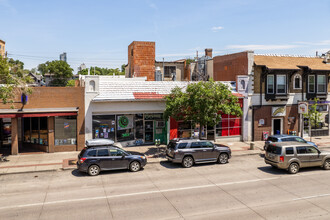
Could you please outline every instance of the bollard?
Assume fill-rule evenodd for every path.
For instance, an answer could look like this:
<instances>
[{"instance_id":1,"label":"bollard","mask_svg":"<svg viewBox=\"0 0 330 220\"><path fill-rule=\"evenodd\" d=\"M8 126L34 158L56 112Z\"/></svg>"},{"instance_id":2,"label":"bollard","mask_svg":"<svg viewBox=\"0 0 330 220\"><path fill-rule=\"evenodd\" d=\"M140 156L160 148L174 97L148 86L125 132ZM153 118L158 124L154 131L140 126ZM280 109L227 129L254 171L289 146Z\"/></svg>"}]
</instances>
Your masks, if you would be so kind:
<instances>
[{"instance_id":1,"label":"bollard","mask_svg":"<svg viewBox=\"0 0 330 220\"><path fill-rule=\"evenodd\" d=\"M254 143L250 143L250 150L254 150L255 148L255 144Z\"/></svg>"}]
</instances>

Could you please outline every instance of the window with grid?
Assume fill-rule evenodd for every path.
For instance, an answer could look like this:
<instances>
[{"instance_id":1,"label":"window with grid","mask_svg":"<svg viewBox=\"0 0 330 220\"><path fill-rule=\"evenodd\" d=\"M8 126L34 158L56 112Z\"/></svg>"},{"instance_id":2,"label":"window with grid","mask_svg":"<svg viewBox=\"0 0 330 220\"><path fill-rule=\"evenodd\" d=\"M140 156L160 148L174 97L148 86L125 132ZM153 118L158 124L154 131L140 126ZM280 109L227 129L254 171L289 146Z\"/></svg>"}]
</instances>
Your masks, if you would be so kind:
<instances>
[{"instance_id":1,"label":"window with grid","mask_svg":"<svg viewBox=\"0 0 330 220\"><path fill-rule=\"evenodd\" d=\"M308 75L308 92L311 93L315 93L315 77L314 75L310 75L309 77Z\"/></svg>"},{"instance_id":2,"label":"window with grid","mask_svg":"<svg viewBox=\"0 0 330 220\"><path fill-rule=\"evenodd\" d=\"M326 91L326 76L324 75L318 75L317 78L317 92L320 93L325 93Z\"/></svg>"},{"instance_id":3,"label":"window with grid","mask_svg":"<svg viewBox=\"0 0 330 220\"><path fill-rule=\"evenodd\" d=\"M268 75L267 78L267 93L270 94L274 94L274 75Z\"/></svg>"},{"instance_id":4,"label":"window with grid","mask_svg":"<svg viewBox=\"0 0 330 220\"><path fill-rule=\"evenodd\" d=\"M276 93L279 94L285 94L286 92L286 76L284 75L277 75L277 89Z\"/></svg>"}]
</instances>

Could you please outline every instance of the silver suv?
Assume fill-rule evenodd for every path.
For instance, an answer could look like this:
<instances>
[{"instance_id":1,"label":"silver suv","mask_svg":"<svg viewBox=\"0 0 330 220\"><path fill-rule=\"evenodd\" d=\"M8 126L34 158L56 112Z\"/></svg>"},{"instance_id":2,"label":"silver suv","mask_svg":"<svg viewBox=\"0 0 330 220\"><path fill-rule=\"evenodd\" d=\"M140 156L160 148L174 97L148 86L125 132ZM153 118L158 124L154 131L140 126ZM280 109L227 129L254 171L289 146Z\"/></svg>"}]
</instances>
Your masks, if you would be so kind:
<instances>
[{"instance_id":1,"label":"silver suv","mask_svg":"<svg viewBox=\"0 0 330 220\"><path fill-rule=\"evenodd\" d=\"M229 147L215 144L209 141L205 140L199 140L193 139L181 140L175 139L177 140L171 140L167 147L166 154L167 159L175 163L182 163L182 166L186 168L192 167L194 163L198 163L217 162L221 164L225 164L231 156L231 151Z\"/></svg>"},{"instance_id":2,"label":"silver suv","mask_svg":"<svg viewBox=\"0 0 330 220\"><path fill-rule=\"evenodd\" d=\"M279 142L277 143L272 143L267 147L265 155L265 163L278 168L283 169L287 169L289 173L294 174L298 172L300 168L309 167L314 167L318 166L322 167L328 171L330 168L330 152L325 151L321 151L315 147L311 145L306 143L290 142Z\"/></svg>"}]
</instances>

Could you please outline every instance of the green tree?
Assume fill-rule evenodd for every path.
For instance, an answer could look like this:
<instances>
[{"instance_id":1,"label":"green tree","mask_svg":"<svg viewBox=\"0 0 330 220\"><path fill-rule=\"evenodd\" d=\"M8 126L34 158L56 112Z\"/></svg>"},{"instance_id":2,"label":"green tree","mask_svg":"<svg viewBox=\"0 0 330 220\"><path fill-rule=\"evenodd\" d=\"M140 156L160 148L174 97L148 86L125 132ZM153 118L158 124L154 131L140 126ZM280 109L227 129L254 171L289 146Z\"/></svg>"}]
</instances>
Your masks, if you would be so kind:
<instances>
[{"instance_id":1,"label":"green tree","mask_svg":"<svg viewBox=\"0 0 330 220\"><path fill-rule=\"evenodd\" d=\"M125 72L121 72L118 67L114 69L112 68L107 69L109 68L92 67L90 67L90 75L125 75ZM78 74L83 75L88 75L88 69L86 69L79 71Z\"/></svg>"},{"instance_id":2,"label":"green tree","mask_svg":"<svg viewBox=\"0 0 330 220\"><path fill-rule=\"evenodd\" d=\"M23 69L24 65L24 63L20 61L11 59L8 61L0 56L0 98L4 104L11 103L11 107L13 108L14 98L19 94L23 93L27 94L31 94L32 90L28 86L27 82L28 83L32 81L30 77L25 73L29 71L27 71Z\"/></svg>"},{"instance_id":3,"label":"green tree","mask_svg":"<svg viewBox=\"0 0 330 220\"><path fill-rule=\"evenodd\" d=\"M187 122L191 121L195 125L199 123L200 127L208 125L213 126L219 122L221 118L221 114L229 114L238 116L242 116L242 111L238 102L238 98L231 93L227 86L221 83L212 80L208 81L200 81L202 82L188 84L185 93L178 86L172 90L170 94L166 96L166 108L164 114L165 119L172 117L176 120L183 120ZM199 134L201 139L201 131Z\"/></svg>"},{"instance_id":4,"label":"green tree","mask_svg":"<svg viewBox=\"0 0 330 220\"><path fill-rule=\"evenodd\" d=\"M70 66L69 64L64 61L55 60L50 62L48 60L46 63L38 65L38 70L42 75L49 74L51 75L53 79L50 84L52 86L66 86L68 81L72 78L73 74L73 70Z\"/></svg>"},{"instance_id":5,"label":"green tree","mask_svg":"<svg viewBox=\"0 0 330 220\"><path fill-rule=\"evenodd\" d=\"M77 80L71 79L73 80L69 80L66 85L66 87L75 87L75 81Z\"/></svg>"},{"instance_id":6,"label":"green tree","mask_svg":"<svg viewBox=\"0 0 330 220\"><path fill-rule=\"evenodd\" d=\"M124 73L125 73L125 69L126 65L124 64L122 64L121 67L121 72Z\"/></svg>"},{"instance_id":7,"label":"green tree","mask_svg":"<svg viewBox=\"0 0 330 220\"><path fill-rule=\"evenodd\" d=\"M306 119L308 119L310 128L312 129L316 129L320 128L320 125L322 121L321 119L322 113L320 113L317 109L317 107L319 99L315 98L313 104L308 106L308 112L302 115ZM312 140L312 137L310 133L310 140Z\"/></svg>"}]
</instances>

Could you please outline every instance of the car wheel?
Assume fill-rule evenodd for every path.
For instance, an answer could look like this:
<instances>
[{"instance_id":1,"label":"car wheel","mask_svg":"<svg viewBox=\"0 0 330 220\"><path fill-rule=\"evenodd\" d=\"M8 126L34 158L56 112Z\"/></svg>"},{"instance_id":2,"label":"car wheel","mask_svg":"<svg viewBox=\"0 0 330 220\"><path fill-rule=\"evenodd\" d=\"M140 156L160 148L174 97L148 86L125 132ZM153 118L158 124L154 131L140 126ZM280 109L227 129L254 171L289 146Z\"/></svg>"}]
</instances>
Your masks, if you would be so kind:
<instances>
[{"instance_id":1,"label":"car wheel","mask_svg":"<svg viewBox=\"0 0 330 220\"><path fill-rule=\"evenodd\" d=\"M136 161L132 161L134 162L131 162L129 167L130 171L135 172L139 171L141 168L140 163Z\"/></svg>"},{"instance_id":2,"label":"car wheel","mask_svg":"<svg viewBox=\"0 0 330 220\"><path fill-rule=\"evenodd\" d=\"M330 159L326 159L323 165L323 168L326 170L330 170Z\"/></svg>"},{"instance_id":3,"label":"car wheel","mask_svg":"<svg viewBox=\"0 0 330 220\"><path fill-rule=\"evenodd\" d=\"M225 153L221 153L218 158L218 163L222 164L226 164L228 161L228 155Z\"/></svg>"},{"instance_id":4,"label":"car wheel","mask_svg":"<svg viewBox=\"0 0 330 220\"><path fill-rule=\"evenodd\" d=\"M88 174L91 176L95 176L99 174L100 170L99 166L95 165L91 165L88 169Z\"/></svg>"},{"instance_id":5,"label":"car wheel","mask_svg":"<svg viewBox=\"0 0 330 220\"><path fill-rule=\"evenodd\" d=\"M184 158L182 162L182 166L186 168L188 168L192 167L194 162L192 157L191 156L188 156L184 157Z\"/></svg>"},{"instance_id":6,"label":"car wheel","mask_svg":"<svg viewBox=\"0 0 330 220\"><path fill-rule=\"evenodd\" d=\"M299 169L299 164L297 163L291 163L288 169L289 173L294 174L298 173Z\"/></svg>"}]
</instances>

